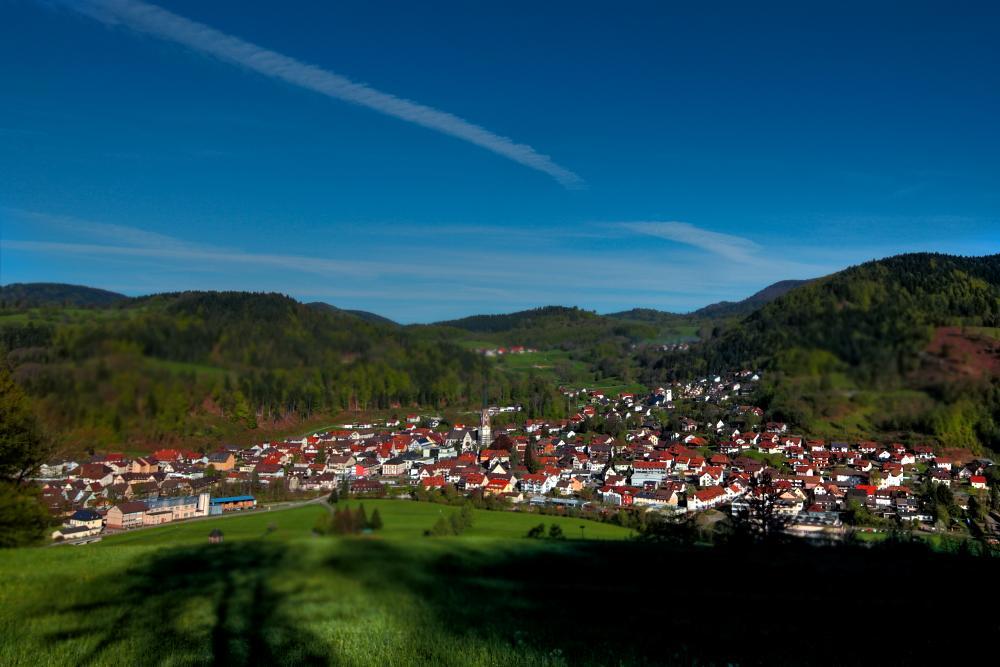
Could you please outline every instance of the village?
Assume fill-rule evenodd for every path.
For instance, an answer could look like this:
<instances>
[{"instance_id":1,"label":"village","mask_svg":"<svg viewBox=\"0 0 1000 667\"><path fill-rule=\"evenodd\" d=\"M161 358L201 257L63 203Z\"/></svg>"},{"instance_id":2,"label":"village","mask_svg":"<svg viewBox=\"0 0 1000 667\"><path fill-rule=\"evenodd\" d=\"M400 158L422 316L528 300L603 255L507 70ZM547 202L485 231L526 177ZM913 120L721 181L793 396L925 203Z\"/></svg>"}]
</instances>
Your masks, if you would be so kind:
<instances>
[{"instance_id":1,"label":"village","mask_svg":"<svg viewBox=\"0 0 1000 667\"><path fill-rule=\"evenodd\" d=\"M261 490L287 499L316 497L335 492L357 497L424 498L436 492L491 500L495 507L524 511L584 511L598 517L646 511L674 518L715 509L735 515L747 509L756 494L772 494L775 513L784 517L788 534L837 537L849 526L872 532L903 528L933 533L995 532L989 497L994 462L985 459L940 457L932 446L870 441L829 441L793 434L785 423L762 421L765 411L747 402L761 376L752 371L737 372L659 388L642 395L582 388L561 388L580 408L572 417L558 420L528 419L517 405L485 408L475 424L447 423L437 417L414 414L318 432L306 437L245 447L225 446L209 453L166 448L140 458L105 452L81 461L57 461L44 465L37 478L45 505L65 524L53 533L53 540L77 543L98 539L100 534L255 509ZM708 422L691 418L703 404L721 417Z\"/></svg>"}]
</instances>

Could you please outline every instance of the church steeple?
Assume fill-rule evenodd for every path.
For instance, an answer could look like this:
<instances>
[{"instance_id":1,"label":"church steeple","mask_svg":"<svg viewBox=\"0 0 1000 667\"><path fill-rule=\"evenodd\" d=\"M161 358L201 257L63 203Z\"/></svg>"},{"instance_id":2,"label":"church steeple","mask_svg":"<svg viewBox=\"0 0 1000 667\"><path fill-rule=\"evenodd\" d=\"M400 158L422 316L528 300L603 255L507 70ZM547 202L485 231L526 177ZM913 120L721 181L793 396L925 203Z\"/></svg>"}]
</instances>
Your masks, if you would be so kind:
<instances>
[{"instance_id":1,"label":"church steeple","mask_svg":"<svg viewBox=\"0 0 1000 667\"><path fill-rule=\"evenodd\" d=\"M489 409L485 407L484 408L481 413L481 418L479 430L479 444L480 450L489 448L492 441Z\"/></svg>"}]
</instances>

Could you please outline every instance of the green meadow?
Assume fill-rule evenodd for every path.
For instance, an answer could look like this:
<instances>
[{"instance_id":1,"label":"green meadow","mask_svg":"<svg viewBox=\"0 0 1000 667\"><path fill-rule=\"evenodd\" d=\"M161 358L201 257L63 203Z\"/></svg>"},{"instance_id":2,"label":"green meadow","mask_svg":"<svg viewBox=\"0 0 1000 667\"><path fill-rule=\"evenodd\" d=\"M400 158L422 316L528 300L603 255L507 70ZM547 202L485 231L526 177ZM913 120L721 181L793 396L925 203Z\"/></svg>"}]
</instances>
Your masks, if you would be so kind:
<instances>
[{"instance_id":1,"label":"green meadow","mask_svg":"<svg viewBox=\"0 0 1000 667\"><path fill-rule=\"evenodd\" d=\"M314 539L312 531L319 517L328 512L322 504L312 504L288 510L268 511L264 509L215 519L184 522L112 535L91 548L106 549L128 546L200 544L206 541L209 532L216 527L224 532L224 541L242 541L263 538L282 542ZM475 510L473 527L461 535L462 541L481 540L506 540L523 538L530 528L540 523L559 525L568 537L581 537L580 526L585 526L582 534L585 539L623 539L632 535L630 530L614 525L592 521L514 512ZM440 516L448 516L458 509L447 505L399 500L385 500L373 499L343 504L354 508L363 505L369 518L377 507L385 525L372 539L399 540L425 540L424 531L431 528Z\"/></svg>"},{"instance_id":2,"label":"green meadow","mask_svg":"<svg viewBox=\"0 0 1000 667\"><path fill-rule=\"evenodd\" d=\"M843 623L823 624L855 606L907 619L932 619L938 636L984 637L997 629L990 614L952 614L942 602L955 589L935 584L944 580L974 582L980 595L995 596L993 561L916 549L815 548L803 544L704 548L624 539L626 530L603 524L505 512L476 511L473 528L457 537L423 537L423 531L454 507L404 501L364 501L369 514L377 507L386 527L374 535L339 538L313 535L311 528L326 509L320 504L141 530L82 547L63 546L0 551L0 665L517 665L756 664L850 663L870 659L886 641L877 631L855 633L838 648L817 649L827 631L832 642ZM928 658L948 646L914 639L894 644L891 663ZM533 540L522 536L538 522L559 523L571 539L583 522L587 539ZM223 544L206 543L212 527L224 531ZM818 611L832 615L819 624Z\"/></svg>"},{"instance_id":3,"label":"green meadow","mask_svg":"<svg viewBox=\"0 0 1000 667\"><path fill-rule=\"evenodd\" d=\"M551 656L525 646L460 641L433 619L441 612L418 592L433 585L442 562L471 567L501 555L565 550L568 545L524 538L528 530L539 523L560 525L568 535L579 535L582 524L587 540L622 540L631 532L613 525L556 517L476 510L473 527L459 537L423 537L439 516L457 511L455 507L406 501L372 500L362 503L369 515L378 507L385 528L370 536L339 538L313 535L313 527L328 511L322 503L275 511L260 510L216 519L185 522L113 535L96 544L12 550L0 553L0 665L71 664L409 664L420 662L441 664L551 662ZM208 545L207 535L216 527L224 532L223 544ZM499 581L483 585L502 589L507 585Z\"/></svg>"}]
</instances>

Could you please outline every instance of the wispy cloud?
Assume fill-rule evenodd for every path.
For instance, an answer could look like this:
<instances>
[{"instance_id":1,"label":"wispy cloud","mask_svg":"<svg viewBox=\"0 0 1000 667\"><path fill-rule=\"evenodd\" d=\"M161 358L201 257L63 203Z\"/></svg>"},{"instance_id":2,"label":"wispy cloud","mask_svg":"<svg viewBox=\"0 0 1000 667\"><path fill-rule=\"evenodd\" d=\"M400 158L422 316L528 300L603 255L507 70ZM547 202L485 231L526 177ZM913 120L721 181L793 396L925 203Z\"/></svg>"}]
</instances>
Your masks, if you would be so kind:
<instances>
[{"instance_id":1,"label":"wispy cloud","mask_svg":"<svg viewBox=\"0 0 1000 667\"><path fill-rule=\"evenodd\" d=\"M125 259L160 259L181 262L189 269L208 268L220 263L248 265L323 275L339 274L348 275L364 272L381 273L386 269L377 263L331 259L291 254L263 253L248 252L238 249L191 243L174 237L130 226L98 222L70 216L53 215L42 212L5 208L1 210L14 217L86 238L86 242L49 241L6 239L0 240L0 247L8 250L94 257L109 257Z\"/></svg>"},{"instance_id":2,"label":"wispy cloud","mask_svg":"<svg viewBox=\"0 0 1000 667\"><path fill-rule=\"evenodd\" d=\"M760 250L760 246L751 240L738 236L706 230L685 222L669 221L644 221L640 222L627 222L619 223L622 227L631 231L668 240L698 248L733 261L748 263L755 259L755 254Z\"/></svg>"},{"instance_id":3,"label":"wispy cloud","mask_svg":"<svg viewBox=\"0 0 1000 667\"><path fill-rule=\"evenodd\" d=\"M452 114L383 92L335 73L262 47L138 0L83 0L66 3L69 7L108 24L125 26L133 30L184 45L193 50L318 93L331 98L345 101L443 133L481 147L523 165L549 175L565 187L573 189L583 187L583 181L578 175L527 145L520 144Z\"/></svg>"},{"instance_id":4,"label":"wispy cloud","mask_svg":"<svg viewBox=\"0 0 1000 667\"><path fill-rule=\"evenodd\" d=\"M129 246L144 246L177 249L193 249L197 246L171 236L145 230L131 226L99 222L78 217L45 213L36 211L7 207L1 207L0 211L37 225L56 229L89 238L102 238Z\"/></svg>"},{"instance_id":5,"label":"wispy cloud","mask_svg":"<svg viewBox=\"0 0 1000 667\"><path fill-rule=\"evenodd\" d=\"M0 243L0 247L11 250L31 251L66 254L136 258L156 258L202 262L205 267L217 262L249 264L321 274L340 273L352 273L358 269L348 263L302 256L265 254L172 247L124 246L95 244L16 240L3 239Z\"/></svg>"}]
</instances>

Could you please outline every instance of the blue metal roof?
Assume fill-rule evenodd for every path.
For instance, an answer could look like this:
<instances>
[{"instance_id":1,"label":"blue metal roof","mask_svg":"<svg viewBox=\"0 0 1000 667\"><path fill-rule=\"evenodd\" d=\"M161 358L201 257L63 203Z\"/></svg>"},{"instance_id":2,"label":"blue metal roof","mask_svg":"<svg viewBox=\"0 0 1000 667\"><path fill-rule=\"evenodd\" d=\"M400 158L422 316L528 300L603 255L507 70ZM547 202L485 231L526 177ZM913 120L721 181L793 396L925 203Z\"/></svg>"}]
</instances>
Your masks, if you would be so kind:
<instances>
[{"instance_id":1,"label":"blue metal roof","mask_svg":"<svg viewBox=\"0 0 1000 667\"><path fill-rule=\"evenodd\" d=\"M211 504L220 504L224 503L235 502L254 501L254 497L249 495L242 496L228 497L218 498L214 498L210 500Z\"/></svg>"}]
</instances>

